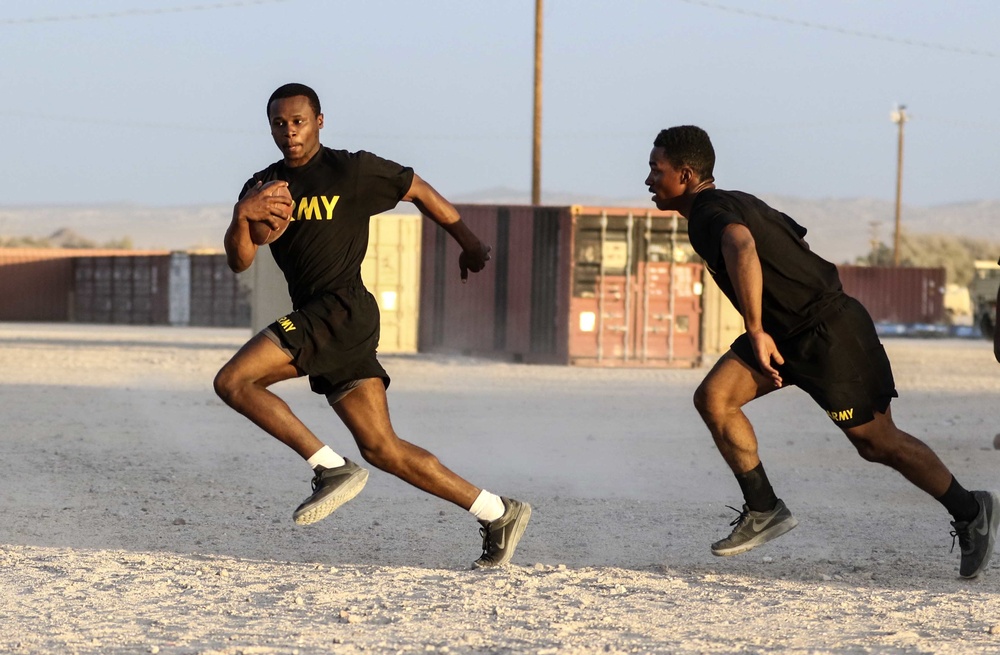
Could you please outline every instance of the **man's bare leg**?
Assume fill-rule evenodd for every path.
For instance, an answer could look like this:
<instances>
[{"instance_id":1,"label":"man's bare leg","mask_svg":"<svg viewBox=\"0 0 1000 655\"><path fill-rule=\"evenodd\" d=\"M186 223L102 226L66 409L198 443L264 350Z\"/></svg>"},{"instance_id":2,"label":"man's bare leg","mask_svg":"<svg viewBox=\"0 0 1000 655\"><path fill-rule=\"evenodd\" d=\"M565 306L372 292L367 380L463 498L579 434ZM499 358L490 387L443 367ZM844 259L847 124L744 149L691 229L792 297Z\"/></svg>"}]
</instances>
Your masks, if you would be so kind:
<instances>
[{"instance_id":1,"label":"man's bare leg","mask_svg":"<svg viewBox=\"0 0 1000 655\"><path fill-rule=\"evenodd\" d=\"M897 471L916 486L936 498L941 497L948 489L953 477L951 473L931 448L918 439L898 428L892 420L891 408L887 408L884 414L876 412L873 420L863 425L842 429L845 434L865 460L885 465Z\"/></svg>"},{"instance_id":2,"label":"man's bare leg","mask_svg":"<svg viewBox=\"0 0 1000 655\"><path fill-rule=\"evenodd\" d=\"M243 346L218 373L214 382L215 391L226 404L245 416L266 432L291 448L304 459L308 459L324 445L295 415L284 401L267 388L272 384L302 375L291 362L291 358L268 338L258 334Z\"/></svg>"},{"instance_id":3,"label":"man's bare leg","mask_svg":"<svg viewBox=\"0 0 1000 655\"><path fill-rule=\"evenodd\" d=\"M500 566L509 562L530 519L532 508L528 503L500 497L474 486L446 467L430 452L398 437L391 424L384 385L380 379L365 379L362 384L334 405L334 409L353 435L365 460L375 466L426 492L453 503L475 515L482 525L482 554L474 563L474 567L489 568ZM480 513L480 508L497 502L499 506L489 509L489 514Z\"/></svg>"},{"instance_id":4,"label":"man's bare leg","mask_svg":"<svg viewBox=\"0 0 1000 655\"><path fill-rule=\"evenodd\" d=\"M268 389L270 385L283 380L300 377L300 373L286 353L265 336L257 334L235 354L216 376L215 388L220 398L272 436L289 446L313 467L312 493L293 511L293 520L300 525L307 525L323 519L362 490L367 480L368 472L343 458L325 446L295 415L284 401Z\"/></svg>"},{"instance_id":5,"label":"man's bare leg","mask_svg":"<svg viewBox=\"0 0 1000 655\"><path fill-rule=\"evenodd\" d=\"M775 389L773 381L752 369L730 351L719 360L696 391L694 401L720 452L737 479L745 499L743 510L733 524L734 528L729 536L712 544L711 551L719 557L739 554L774 539L795 527L797 523L782 501L776 497L758 456L758 443L753 428L741 408L749 402Z\"/></svg>"},{"instance_id":6,"label":"man's bare leg","mask_svg":"<svg viewBox=\"0 0 1000 655\"><path fill-rule=\"evenodd\" d=\"M775 389L771 380L753 370L730 351L718 361L695 392L694 404L710 432L720 452L734 474L746 473L759 466L758 443L753 427L742 410L743 405Z\"/></svg>"},{"instance_id":7,"label":"man's bare leg","mask_svg":"<svg viewBox=\"0 0 1000 655\"><path fill-rule=\"evenodd\" d=\"M372 378L365 381L332 407L353 435L365 460L375 466L426 492L453 503L467 510L471 507L481 490L463 479L446 467L432 454L422 448L401 439L395 433L390 421L384 384L380 379Z\"/></svg>"}]
</instances>

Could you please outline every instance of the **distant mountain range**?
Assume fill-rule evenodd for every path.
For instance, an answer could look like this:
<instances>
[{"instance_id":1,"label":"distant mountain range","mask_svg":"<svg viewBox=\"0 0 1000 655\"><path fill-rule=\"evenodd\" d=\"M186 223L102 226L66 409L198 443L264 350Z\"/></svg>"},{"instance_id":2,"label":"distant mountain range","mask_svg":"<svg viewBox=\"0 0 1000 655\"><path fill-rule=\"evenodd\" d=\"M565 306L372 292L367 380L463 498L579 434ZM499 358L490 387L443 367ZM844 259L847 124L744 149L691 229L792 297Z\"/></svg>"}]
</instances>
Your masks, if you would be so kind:
<instances>
[{"instance_id":1,"label":"distant mountain range","mask_svg":"<svg viewBox=\"0 0 1000 655\"><path fill-rule=\"evenodd\" d=\"M152 207L122 204L89 206L0 206L0 237L27 236L46 237L64 229L100 243L129 237L136 248L173 250L202 249L219 250L232 210L231 205ZM869 199L810 199L763 195L763 199L791 216L809 230L807 240L815 252L836 263L852 262L870 250L873 239L892 245L894 225L894 204L888 201ZM923 207L903 206L902 223L904 231L965 236L1000 243L1000 200ZM563 193L547 193L544 197L546 205L579 205L651 208L649 197L612 198ZM504 188L495 188L449 198L456 203L528 204L528 193ZM402 204L397 213L414 213L409 205Z\"/></svg>"}]
</instances>

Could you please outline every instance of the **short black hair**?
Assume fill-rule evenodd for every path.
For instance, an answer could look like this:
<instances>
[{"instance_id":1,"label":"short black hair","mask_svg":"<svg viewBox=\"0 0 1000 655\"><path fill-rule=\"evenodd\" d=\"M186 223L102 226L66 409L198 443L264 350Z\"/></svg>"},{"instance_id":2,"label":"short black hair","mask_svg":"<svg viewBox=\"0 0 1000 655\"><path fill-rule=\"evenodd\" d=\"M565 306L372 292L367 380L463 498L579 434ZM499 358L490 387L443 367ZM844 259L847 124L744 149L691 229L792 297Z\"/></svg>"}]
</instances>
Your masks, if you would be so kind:
<instances>
[{"instance_id":1,"label":"short black hair","mask_svg":"<svg viewBox=\"0 0 1000 655\"><path fill-rule=\"evenodd\" d=\"M269 119L270 117L270 106L276 100L299 96L305 96L317 117L321 112L321 106L318 96L314 90L306 85L298 83L289 83L281 86L273 92L268 100L266 110Z\"/></svg>"},{"instance_id":2,"label":"short black hair","mask_svg":"<svg viewBox=\"0 0 1000 655\"><path fill-rule=\"evenodd\" d=\"M654 147L663 148L665 157L673 167L678 168L688 166L703 180L714 179L715 152L708 134L701 128L690 125L683 125L661 130L654 141Z\"/></svg>"}]
</instances>

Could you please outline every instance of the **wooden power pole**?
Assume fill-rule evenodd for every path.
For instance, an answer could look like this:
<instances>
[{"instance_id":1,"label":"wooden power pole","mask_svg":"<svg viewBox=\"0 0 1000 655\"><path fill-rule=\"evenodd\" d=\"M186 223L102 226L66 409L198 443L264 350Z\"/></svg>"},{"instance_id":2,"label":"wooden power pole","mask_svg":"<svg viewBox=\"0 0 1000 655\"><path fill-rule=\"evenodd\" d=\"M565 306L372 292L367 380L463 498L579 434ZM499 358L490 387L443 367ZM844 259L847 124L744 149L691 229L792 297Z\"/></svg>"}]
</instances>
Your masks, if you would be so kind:
<instances>
[{"instance_id":1,"label":"wooden power pole","mask_svg":"<svg viewBox=\"0 0 1000 655\"><path fill-rule=\"evenodd\" d=\"M893 257L893 267L899 267L900 261L901 219L901 201L902 179L904 134L904 125L908 119L905 105L899 105L891 115L892 121L898 125L897 169L895 211L895 227Z\"/></svg>"},{"instance_id":2,"label":"wooden power pole","mask_svg":"<svg viewBox=\"0 0 1000 655\"><path fill-rule=\"evenodd\" d=\"M534 61L534 92L533 125L532 176L531 203L539 206L541 193L541 125L542 103L542 64L543 0L535 0L535 38Z\"/></svg>"}]
</instances>

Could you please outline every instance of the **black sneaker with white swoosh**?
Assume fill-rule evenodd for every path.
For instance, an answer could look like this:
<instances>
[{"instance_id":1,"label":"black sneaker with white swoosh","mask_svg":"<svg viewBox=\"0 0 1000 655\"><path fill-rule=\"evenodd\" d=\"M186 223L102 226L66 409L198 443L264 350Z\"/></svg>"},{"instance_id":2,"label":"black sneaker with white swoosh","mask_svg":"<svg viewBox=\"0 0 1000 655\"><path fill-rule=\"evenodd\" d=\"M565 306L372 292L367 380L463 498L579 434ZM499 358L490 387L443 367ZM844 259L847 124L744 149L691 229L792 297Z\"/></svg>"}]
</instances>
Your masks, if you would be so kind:
<instances>
[{"instance_id":1,"label":"black sneaker with white swoosh","mask_svg":"<svg viewBox=\"0 0 1000 655\"><path fill-rule=\"evenodd\" d=\"M981 509L973 521L952 522L954 529L951 533L953 537L952 548L957 537L961 551L960 576L964 578L975 578L988 566L993 551L1000 517L1000 497L997 493L985 491L972 491Z\"/></svg>"},{"instance_id":2,"label":"black sneaker with white swoosh","mask_svg":"<svg viewBox=\"0 0 1000 655\"><path fill-rule=\"evenodd\" d=\"M476 568L491 568L503 565L510 561L521 537L530 519L532 510L530 505L517 500L501 497L505 510L502 516L491 522L481 522L480 533L483 539L483 555L472 564Z\"/></svg>"},{"instance_id":3,"label":"black sneaker with white swoosh","mask_svg":"<svg viewBox=\"0 0 1000 655\"><path fill-rule=\"evenodd\" d=\"M780 498L774 508L768 511L752 511L744 504L742 511L738 510L739 515L730 525L735 526L732 532L728 537L712 544L711 549L714 556L729 556L741 553L772 540L784 534L796 526L797 522Z\"/></svg>"}]
</instances>

